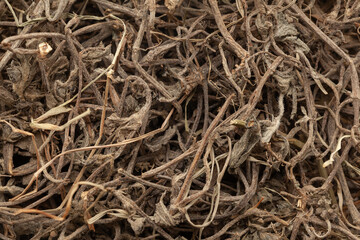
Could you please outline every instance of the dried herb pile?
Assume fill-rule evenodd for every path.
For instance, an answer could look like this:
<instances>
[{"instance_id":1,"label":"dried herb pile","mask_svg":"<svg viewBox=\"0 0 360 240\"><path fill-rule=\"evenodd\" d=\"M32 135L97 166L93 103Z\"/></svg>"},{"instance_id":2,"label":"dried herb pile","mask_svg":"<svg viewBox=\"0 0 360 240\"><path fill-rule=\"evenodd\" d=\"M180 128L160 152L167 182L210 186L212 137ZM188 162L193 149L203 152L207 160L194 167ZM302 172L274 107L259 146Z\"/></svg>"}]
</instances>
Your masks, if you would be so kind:
<instances>
[{"instance_id":1,"label":"dried herb pile","mask_svg":"<svg viewBox=\"0 0 360 240\"><path fill-rule=\"evenodd\" d=\"M67 0L15 1L5 0L0 2L0 229L0 239L310 239L358 239L360 235L360 185L359 126L360 0L321 1L261 0L210 0L206 1L186 0L89 0L85 1Z\"/></svg>"}]
</instances>

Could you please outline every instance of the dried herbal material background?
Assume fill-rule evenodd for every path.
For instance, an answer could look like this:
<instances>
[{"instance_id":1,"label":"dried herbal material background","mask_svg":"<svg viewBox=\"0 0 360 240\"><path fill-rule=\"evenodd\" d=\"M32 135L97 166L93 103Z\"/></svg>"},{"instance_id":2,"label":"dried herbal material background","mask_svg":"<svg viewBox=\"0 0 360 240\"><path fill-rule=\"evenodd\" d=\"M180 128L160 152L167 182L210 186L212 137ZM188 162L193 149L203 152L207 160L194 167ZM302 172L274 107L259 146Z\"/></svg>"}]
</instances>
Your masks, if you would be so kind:
<instances>
[{"instance_id":1,"label":"dried herbal material background","mask_svg":"<svg viewBox=\"0 0 360 240\"><path fill-rule=\"evenodd\" d=\"M359 126L360 1L356 0L272 0L164 0L51 0L1 0L0 5L0 177L0 239L304 239L360 239L360 187Z\"/></svg>"}]
</instances>

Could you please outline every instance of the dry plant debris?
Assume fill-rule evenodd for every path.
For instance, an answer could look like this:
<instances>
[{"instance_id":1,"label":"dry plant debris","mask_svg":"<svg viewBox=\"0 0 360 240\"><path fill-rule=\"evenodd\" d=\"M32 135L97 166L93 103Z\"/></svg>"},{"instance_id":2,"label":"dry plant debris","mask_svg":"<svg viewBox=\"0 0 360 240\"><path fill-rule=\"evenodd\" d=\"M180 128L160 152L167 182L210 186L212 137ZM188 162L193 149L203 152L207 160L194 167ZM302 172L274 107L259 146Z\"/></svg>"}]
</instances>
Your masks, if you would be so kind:
<instances>
[{"instance_id":1,"label":"dry plant debris","mask_svg":"<svg viewBox=\"0 0 360 240\"><path fill-rule=\"evenodd\" d=\"M0 4L0 178L0 239L292 239L360 239L360 171L359 126L360 0L307 1L277 0L164 0L88 0L84 1L68 0L2 0Z\"/></svg>"}]
</instances>

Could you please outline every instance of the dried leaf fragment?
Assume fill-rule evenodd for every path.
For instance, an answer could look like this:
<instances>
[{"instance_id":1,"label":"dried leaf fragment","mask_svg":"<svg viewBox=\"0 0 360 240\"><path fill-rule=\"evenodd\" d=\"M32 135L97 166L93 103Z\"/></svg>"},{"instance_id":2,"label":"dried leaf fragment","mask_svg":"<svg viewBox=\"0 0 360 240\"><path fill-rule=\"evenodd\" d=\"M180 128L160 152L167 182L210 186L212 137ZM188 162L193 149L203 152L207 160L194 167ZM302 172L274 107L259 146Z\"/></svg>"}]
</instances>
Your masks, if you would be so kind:
<instances>
[{"instance_id":1,"label":"dried leaf fragment","mask_svg":"<svg viewBox=\"0 0 360 240\"><path fill-rule=\"evenodd\" d=\"M39 44L38 47L40 57L42 58L46 57L47 54L53 50L51 46L46 42L43 42Z\"/></svg>"},{"instance_id":2,"label":"dried leaf fragment","mask_svg":"<svg viewBox=\"0 0 360 240\"><path fill-rule=\"evenodd\" d=\"M165 5L171 12L175 10L176 8L182 4L183 0L165 0Z\"/></svg>"},{"instance_id":3,"label":"dried leaf fragment","mask_svg":"<svg viewBox=\"0 0 360 240\"><path fill-rule=\"evenodd\" d=\"M323 163L323 167L325 168L332 164L334 161L334 156L341 148L341 143L344 138L347 138L351 136L349 135L345 135L340 138L339 138L335 151L331 153L330 158L330 159Z\"/></svg>"},{"instance_id":4,"label":"dried leaf fragment","mask_svg":"<svg viewBox=\"0 0 360 240\"><path fill-rule=\"evenodd\" d=\"M235 143L233 149L230 160L229 167L229 168L234 169L238 168L243 162L247 160L256 144L260 141L261 137L260 133L258 131L258 127L256 123L253 127L248 128L240 139L240 140Z\"/></svg>"}]
</instances>

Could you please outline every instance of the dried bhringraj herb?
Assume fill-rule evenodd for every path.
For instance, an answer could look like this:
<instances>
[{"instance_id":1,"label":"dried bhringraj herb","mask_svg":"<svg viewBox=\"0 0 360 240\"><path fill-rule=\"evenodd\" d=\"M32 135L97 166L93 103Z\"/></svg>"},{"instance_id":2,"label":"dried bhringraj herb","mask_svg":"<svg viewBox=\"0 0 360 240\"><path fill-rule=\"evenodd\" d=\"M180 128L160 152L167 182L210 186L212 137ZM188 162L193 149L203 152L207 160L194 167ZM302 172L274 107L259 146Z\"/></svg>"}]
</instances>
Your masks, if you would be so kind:
<instances>
[{"instance_id":1,"label":"dried bhringraj herb","mask_svg":"<svg viewBox=\"0 0 360 240\"><path fill-rule=\"evenodd\" d=\"M0 205L1 239L296 239L358 239L360 234L359 191L359 24L360 4L358 0L335 1L308 1L212 0L118 1L98 0L82 1L70 0L16 1L0 0Z\"/></svg>"}]
</instances>

